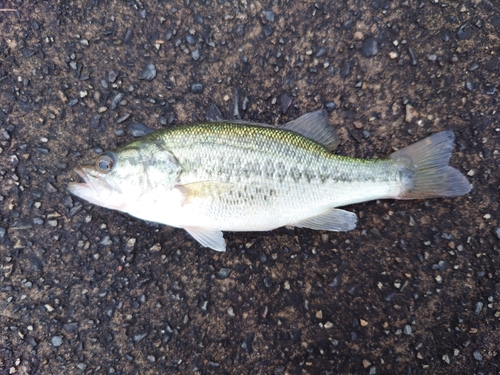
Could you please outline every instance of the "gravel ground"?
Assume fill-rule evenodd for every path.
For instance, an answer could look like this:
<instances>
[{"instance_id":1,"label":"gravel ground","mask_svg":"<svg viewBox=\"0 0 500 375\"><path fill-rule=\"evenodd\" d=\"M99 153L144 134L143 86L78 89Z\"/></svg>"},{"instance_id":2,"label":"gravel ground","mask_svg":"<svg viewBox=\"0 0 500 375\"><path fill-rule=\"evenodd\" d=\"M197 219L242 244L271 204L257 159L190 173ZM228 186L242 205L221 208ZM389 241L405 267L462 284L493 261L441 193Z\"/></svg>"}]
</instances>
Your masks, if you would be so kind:
<instances>
[{"instance_id":1,"label":"gravel ground","mask_svg":"<svg viewBox=\"0 0 500 375\"><path fill-rule=\"evenodd\" d=\"M460 374L500 374L500 212L499 203L500 131L499 98L500 78L500 4L495 0L480 0L446 3L440 0L308 1L199 0L145 1L16 1L0 1L0 7L18 11L0 11L0 374ZM361 157L382 156L443 129L455 130L457 146L450 163L467 175L474 189L466 197L420 201L374 201L347 208L360 216L357 230L342 234L285 228L267 233L226 233L228 252L222 254L202 248L183 231L145 222L86 203L66 193L66 185L77 178L72 168L102 151L124 143L149 128L169 127L211 118L239 118L268 123L281 123L325 106L343 141L337 153Z\"/></svg>"}]
</instances>

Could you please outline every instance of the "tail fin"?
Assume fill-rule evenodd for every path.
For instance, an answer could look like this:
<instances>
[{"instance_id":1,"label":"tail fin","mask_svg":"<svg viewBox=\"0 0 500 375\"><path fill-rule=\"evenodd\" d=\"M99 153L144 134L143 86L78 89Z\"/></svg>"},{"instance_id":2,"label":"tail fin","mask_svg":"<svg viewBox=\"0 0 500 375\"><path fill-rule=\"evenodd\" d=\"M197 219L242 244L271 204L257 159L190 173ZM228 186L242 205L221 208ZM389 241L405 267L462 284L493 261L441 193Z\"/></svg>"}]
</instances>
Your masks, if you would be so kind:
<instances>
[{"instance_id":1,"label":"tail fin","mask_svg":"<svg viewBox=\"0 0 500 375\"><path fill-rule=\"evenodd\" d=\"M415 199L439 197L449 197L460 196L468 193L471 189L470 185L466 178L457 170L448 165L453 149L454 133L451 131L443 131L430 136L416 143L397 151L390 155L390 158L401 164L405 171L404 188L400 194L395 198L400 199Z\"/></svg>"}]
</instances>

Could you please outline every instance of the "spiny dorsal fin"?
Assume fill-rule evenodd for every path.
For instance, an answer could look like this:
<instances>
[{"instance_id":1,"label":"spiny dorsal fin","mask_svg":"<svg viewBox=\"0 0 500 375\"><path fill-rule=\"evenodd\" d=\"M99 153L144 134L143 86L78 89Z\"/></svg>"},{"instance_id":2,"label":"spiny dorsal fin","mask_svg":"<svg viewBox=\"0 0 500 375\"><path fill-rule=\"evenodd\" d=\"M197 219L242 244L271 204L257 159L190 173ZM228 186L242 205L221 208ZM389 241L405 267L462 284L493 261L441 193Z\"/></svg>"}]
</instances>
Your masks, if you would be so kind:
<instances>
[{"instance_id":1,"label":"spiny dorsal fin","mask_svg":"<svg viewBox=\"0 0 500 375\"><path fill-rule=\"evenodd\" d=\"M329 151L334 151L339 144L340 141L334 130L333 126L328 122L328 114L324 109L308 113L296 119L277 127L279 129L291 131L316 142L322 145ZM246 120L230 120L221 122L227 123L247 125L267 127L272 128L277 128L273 125L246 121Z\"/></svg>"}]
</instances>

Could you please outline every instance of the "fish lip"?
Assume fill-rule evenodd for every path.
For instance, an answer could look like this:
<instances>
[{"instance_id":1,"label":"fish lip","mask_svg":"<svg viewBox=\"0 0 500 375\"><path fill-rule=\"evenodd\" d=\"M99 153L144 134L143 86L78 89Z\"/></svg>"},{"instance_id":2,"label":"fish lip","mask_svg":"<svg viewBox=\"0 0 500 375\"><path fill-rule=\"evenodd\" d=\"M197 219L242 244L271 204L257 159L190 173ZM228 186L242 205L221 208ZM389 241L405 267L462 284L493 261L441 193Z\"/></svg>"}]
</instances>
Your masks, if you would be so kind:
<instances>
[{"instance_id":1,"label":"fish lip","mask_svg":"<svg viewBox=\"0 0 500 375\"><path fill-rule=\"evenodd\" d=\"M85 173L82 167L76 167L75 169L74 167L74 172L76 172L84 181L84 183L91 183L90 179L88 177L87 173Z\"/></svg>"},{"instance_id":2,"label":"fish lip","mask_svg":"<svg viewBox=\"0 0 500 375\"><path fill-rule=\"evenodd\" d=\"M71 182L68 186L71 192L71 186L78 186L93 190L97 193L99 190L94 182L97 178L101 184L103 183L110 187L108 183L104 180L98 176L94 176L90 173L90 169L94 166L88 166L85 165L74 168L74 172L78 174L80 178L84 179L84 182Z\"/></svg>"}]
</instances>

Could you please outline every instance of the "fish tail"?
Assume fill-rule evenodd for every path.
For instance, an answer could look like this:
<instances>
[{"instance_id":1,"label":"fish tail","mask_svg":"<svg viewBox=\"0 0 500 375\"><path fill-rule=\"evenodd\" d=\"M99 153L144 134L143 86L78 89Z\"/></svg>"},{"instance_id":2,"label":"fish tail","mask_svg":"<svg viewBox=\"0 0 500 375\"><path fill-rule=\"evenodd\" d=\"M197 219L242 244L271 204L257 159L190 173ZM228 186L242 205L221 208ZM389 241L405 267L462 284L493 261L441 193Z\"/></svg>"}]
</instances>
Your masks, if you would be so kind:
<instances>
[{"instance_id":1,"label":"fish tail","mask_svg":"<svg viewBox=\"0 0 500 375\"><path fill-rule=\"evenodd\" d=\"M397 151L390 155L391 159L401 166L402 182L403 187L399 195L394 198L398 199L414 199L461 196L467 193L472 189L467 179L457 170L448 165L454 145L454 133L451 131L444 131L432 135L416 143Z\"/></svg>"}]
</instances>

